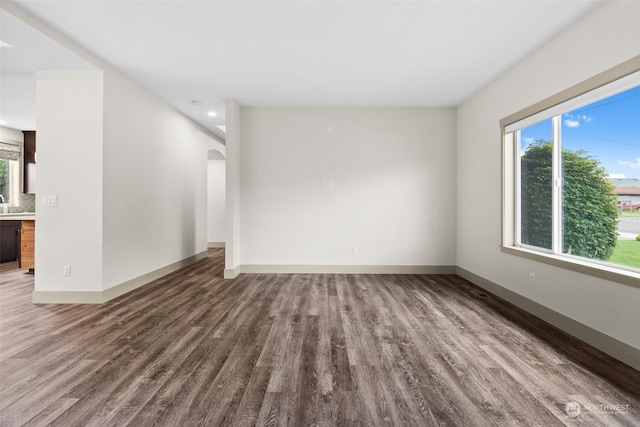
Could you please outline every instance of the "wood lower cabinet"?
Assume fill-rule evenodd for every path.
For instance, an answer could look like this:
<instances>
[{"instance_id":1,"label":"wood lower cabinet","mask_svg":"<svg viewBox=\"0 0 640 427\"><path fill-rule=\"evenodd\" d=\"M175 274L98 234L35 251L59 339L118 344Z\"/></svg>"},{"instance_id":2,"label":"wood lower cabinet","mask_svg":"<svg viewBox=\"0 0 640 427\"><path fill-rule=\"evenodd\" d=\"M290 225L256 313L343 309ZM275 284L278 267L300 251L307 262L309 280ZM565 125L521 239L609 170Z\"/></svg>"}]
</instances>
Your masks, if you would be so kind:
<instances>
[{"instance_id":1,"label":"wood lower cabinet","mask_svg":"<svg viewBox=\"0 0 640 427\"><path fill-rule=\"evenodd\" d=\"M20 241L20 260L19 267L25 269L23 268L35 269L35 220L21 220Z\"/></svg>"}]
</instances>

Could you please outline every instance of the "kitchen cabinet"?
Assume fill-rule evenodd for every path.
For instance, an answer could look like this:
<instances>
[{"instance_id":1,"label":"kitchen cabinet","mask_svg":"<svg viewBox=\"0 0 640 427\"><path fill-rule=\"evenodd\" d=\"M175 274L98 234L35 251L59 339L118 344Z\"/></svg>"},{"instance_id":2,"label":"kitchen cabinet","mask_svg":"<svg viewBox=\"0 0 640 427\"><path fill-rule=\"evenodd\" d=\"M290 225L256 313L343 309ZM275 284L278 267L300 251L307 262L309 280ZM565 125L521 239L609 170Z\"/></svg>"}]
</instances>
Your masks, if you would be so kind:
<instances>
[{"instance_id":1,"label":"kitchen cabinet","mask_svg":"<svg viewBox=\"0 0 640 427\"><path fill-rule=\"evenodd\" d=\"M36 190L36 131L23 131L24 139L23 162L23 192L28 193L35 194Z\"/></svg>"},{"instance_id":2,"label":"kitchen cabinet","mask_svg":"<svg viewBox=\"0 0 640 427\"><path fill-rule=\"evenodd\" d=\"M14 261L18 259L20 221L4 221L0 221L0 262L7 262Z\"/></svg>"},{"instance_id":3,"label":"kitchen cabinet","mask_svg":"<svg viewBox=\"0 0 640 427\"><path fill-rule=\"evenodd\" d=\"M20 258L19 267L24 269L27 268L33 270L35 266L35 220L22 220L20 230Z\"/></svg>"}]
</instances>

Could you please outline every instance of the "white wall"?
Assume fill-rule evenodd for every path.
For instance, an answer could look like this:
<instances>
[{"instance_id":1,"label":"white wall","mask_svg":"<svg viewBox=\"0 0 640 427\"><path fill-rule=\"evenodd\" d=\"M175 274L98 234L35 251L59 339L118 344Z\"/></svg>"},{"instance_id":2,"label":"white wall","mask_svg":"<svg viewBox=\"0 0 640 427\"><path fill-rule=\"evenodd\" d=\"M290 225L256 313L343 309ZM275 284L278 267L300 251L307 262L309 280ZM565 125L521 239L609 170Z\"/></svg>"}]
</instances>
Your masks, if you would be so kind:
<instances>
[{"instance_id":1,"label":"white wall","mask_svg":"<svg viewBox=\"0 0 640 427\"><path fill-rule=\"evenodd\" d=\"M225 243L225 232L226 204L225 205L226 187L226 163L224 159L208 159L208 175L207 180L208 184L207 197L207 243Z\"/></svg>"},{"instance_id":2,"label":"white wall","mask_svg":"<svg viewBox=\"0 0 640 427\"><path fill-rule=\"evenodd\" d=\"M193 122L152 94L115 71L105 71L104 154L104 221L104 289L106 289L206 250L207 236L207 151L221 146Z\"/></svg>"},{"instance_id":3,"label":"white wall","mask_svg":"<svg viewBox=\"0 0 640 427\"><path fill-rule=\"evenodd\" d=\"M112 70L76 72L40 72L37 83L39 192L37 197L36 238L36 261L37 271L34 298L48 302L47 292L54 292L56 301L79 300L65 297L64 292L101 292L206 251L207 237L207 152L212 149L224 150L223 146L190 120L144 89ZM44 196L58 196L58 207L42 207ZM71 265L71 276L62 276L62 265Z\"/></svg>"},{"instance_id":4,"label":"white wall","mask_svg":"<svg viewBox=\"0 0 640 427\"><path fill-rule=\"evenodd\" d=\"M35 249L35 262L36 266L35 291L102 291L102 201L103 99L103 73L99 71L67 72L43 72L37 72L37 153L38 183ZM57 196L57 207L42 207L42 199L48 196ZM62 276L62 265L71 265L71 276Z\"/></svg>"},{"instance_id":5,"label":"white wall","mask_svg":"<svg viewBox=\"0 0 640 427\"><path fill-rule=\"evenodd\" d=\"M504 117L610 68L640 53L640 2L604 2L483 90L458 107L458 147L457 160L458 172L457 265L471 272L632 346L640 349L640 289L607 281L502 253L499 248L501 232L500 210L501 164L499 121ZM529 272L536 273L536 286L529 285Z\"/></svg>"},{"instance_id":6,"label":"white wall","mask_svg":"<svg viewBox=\"0 0 640 427\"><path fill-rule=\"evenodd\" d=\"M445 266L455 265L455 169L455 110L450 108L250 108L243 107L241 111L239 264L300 265L387 265ZM359 254L352 254L352 247L357 245ZM333 125L333 132L329 134L328 125Z\"/></svg>"},{"instance_id":7,"label":"white wall","mask_svg":"<svg viewBox=\"0 0 640 427\"><path fill-rule=\"evenodd\" d=\"M18 8L11 8L24 21L93 64L103 71L83 72L40 72L37 77L38 188L36 224L36 279L33 301L50 302L99 302L143 284L150 278L168 272L207 249L207 151L216 149L224 153L225 148L214 136L149 92L125 77L105 62L47 25ZM58 195L58 208L41 207L42 196ZM71 276L63 277L61 271L64 264L71 265Z\"/></svg>"}]
</instances>

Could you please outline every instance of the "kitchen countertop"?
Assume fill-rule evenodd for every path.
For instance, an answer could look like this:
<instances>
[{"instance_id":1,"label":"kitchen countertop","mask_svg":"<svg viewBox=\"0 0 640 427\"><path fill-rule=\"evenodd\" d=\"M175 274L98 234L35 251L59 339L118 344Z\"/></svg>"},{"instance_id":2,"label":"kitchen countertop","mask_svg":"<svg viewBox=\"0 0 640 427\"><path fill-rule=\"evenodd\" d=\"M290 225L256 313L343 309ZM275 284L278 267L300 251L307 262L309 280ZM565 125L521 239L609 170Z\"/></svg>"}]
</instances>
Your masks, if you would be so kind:
<instances>
[{"instance_id":1,"label":"kitchen countertop","mask_svg":"<svg viewBox=\"0 0 640 427\"><path fill-rule=\"evenodd\" d=\"M35 212L26 212L22 213L16 213L0 214L0 220L35 220Z\"/></svg>"}]
</instances>

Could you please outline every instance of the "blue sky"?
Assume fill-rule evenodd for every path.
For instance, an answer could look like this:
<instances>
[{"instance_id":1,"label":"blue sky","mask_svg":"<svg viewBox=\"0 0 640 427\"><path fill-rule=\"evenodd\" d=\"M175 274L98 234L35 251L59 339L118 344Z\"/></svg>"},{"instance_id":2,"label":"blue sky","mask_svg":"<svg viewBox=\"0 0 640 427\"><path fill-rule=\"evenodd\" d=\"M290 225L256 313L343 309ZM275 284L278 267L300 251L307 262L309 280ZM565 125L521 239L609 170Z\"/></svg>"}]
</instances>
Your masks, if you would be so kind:
<instances>
[{"instance_id":1,"label":"blue sky","mask_svg":"<svg viewBox=\"0 0 640 427\"><path fill-rule=\"evenodd\" d=\"M564 149L587 151L591 157L598 159L609 174L614 177L640 178L640 86L633 88L597 102L562 115L562 144ZM523 129L521 133L522 147L526 147L530 142L539 139L551 140L551 121L550 119Z\"/></svg>"}]
</instances>

